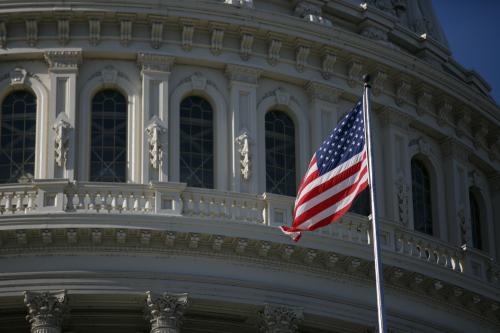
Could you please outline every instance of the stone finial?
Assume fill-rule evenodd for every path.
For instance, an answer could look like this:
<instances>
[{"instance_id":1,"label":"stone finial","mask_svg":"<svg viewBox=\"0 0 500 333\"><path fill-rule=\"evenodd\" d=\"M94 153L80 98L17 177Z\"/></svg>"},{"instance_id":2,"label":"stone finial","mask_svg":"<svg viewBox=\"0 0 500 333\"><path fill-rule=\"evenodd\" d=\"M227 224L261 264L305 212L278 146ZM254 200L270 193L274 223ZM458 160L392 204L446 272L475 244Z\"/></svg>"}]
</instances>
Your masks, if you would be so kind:
<instances>
[{"instance_id":1,"label":"stone finial","mask_svg":"<svg viewBox=\"0 0 500 333\"><path fill-rule=\"evenodd\" d=\"M186 293L179 294L169 293L163 293L163 295L155 295L151 292L147 291L147 295L145 311L146 315L145 316L151 325L151 333L177 333L182 323L182 318L188 305L188 294Z\"/></svg>"},{"instance_id":2,"label":"stone finial","mask_svg":"<svg viewBox=\"0 0 500 333\"><path fill-rule=\"evenodd\" d=\"M31 333L60 333L62 323L69 310L67 303L67 295L65 290L58 292L39 292L25 291L24 296L24 300L25 304L28 308L28 314L26 318L31 325Z\"/></svg>"},{"instance_id":3,"label":"stone finial","mask_svg":"<svg viewBox=\"0 0 500 333\"><path fill-rule=\"evenodd\" d=\"M298 332L298 324L303 318L303 314L302 309L297 308L293 308L277 305L273 305L267 304L264 308L260 315L260 332L265 333L291 333Z\"/></svg>"}]
</instances>

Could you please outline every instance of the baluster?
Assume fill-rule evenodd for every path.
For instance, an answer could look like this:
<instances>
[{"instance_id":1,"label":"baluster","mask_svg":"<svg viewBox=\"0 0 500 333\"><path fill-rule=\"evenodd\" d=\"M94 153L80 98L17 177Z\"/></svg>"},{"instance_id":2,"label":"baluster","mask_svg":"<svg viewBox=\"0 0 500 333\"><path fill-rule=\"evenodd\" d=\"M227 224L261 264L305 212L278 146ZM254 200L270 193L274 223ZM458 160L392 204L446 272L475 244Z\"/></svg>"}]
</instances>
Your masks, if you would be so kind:
<instances>
[{"instance_id":1,"label":"baluster","mask_svg":"<svg viewBox=\"0 0 500 333\"><path fill-rule=\"evenodd\" d=\"M211 197L208 206L208 212L211 217L217 217L219 214L218 209L215 198L213 197Z\"/></svg>"},{"instance_id":2,"label":"baluster","mask_svg":"<svg viewBox=\"0 0 500 333\"><path fill-rule=\"evenodd\" d=\"M139 198L136 194L132 194L133 200L133 209L136 213L137 212L140 210L140 196Z\"/></svg>"},{"instance_id":3,"label":"baluster","mask_svg":"<svg viewBox=\"0 0 500 333\"><path fill-rule=\"evenodd\" d=\"M194 201L192 195L188 195L186 199L183 200L185 201L183 206L185 209L186 216L187 215L193 215L194 207Z\"/></svg>"},{"instance_id":4,"label":"baluster","mask_svg":"<svg viewBox=\"0 0 500 333\"><path fill-rule=\"evenodd\" d=\"M6 197L5 210L6 212L11 211L12 207L12 196L11 194L7 194Z\"/></svg>"},{"instance_id":5,"label":"baluster","mask_svg":"<svg viewBox=\"0 0 500 333\"><path fill-rule=\"evenodd\" d=\"M114 194L113 194L111 198L111 204L110 202L111 209L114 213L117 209L117 200L116 196L118 195Z\"/></svg>"},{"instance_id":6,"label":"baluster","mask_svg":"<svg viewBox=\"0 0 500 333\"><path fill-rule=\"evenodd\" d=\"M121 206L121 211L124 212L128 212L129 210L129 197L127 195L123 195L123 200Z\"/></svg>"},{"instance_id":7,"label":"baluster","mask_svg":"<svg viewBox=\"0 0 500 333\"><path fill-rule=\"evenodd\" d=\"M35 200L36 192L31 192L28 194L27 211L29 212L34 210L35 208Z\"/></svg>"},{"instance_id":8,"label":"baluster","mask_svg":"<svg viewBox=\"0 0 500 333\"><path fill-rule=\"evenodd\" d=\"M227 219L230 218L230 214L228 209L227 200L226 198L222 198L220 202L220 214L223 219Z\"/></svg>"},{"instance_id":9,"label":"baluster","mask_svg":"<svg viewBox=\"0 0 500 333\"><path fill-rule=\"evenodd\" d=\"M85 193L84 196L84 209L88 210L86 211L93 210L94 210L95 206L93 200L93 199L89 193Z\"/></svg>"},{"instance_id":10,"label":"baluster","mask_svg":"<svg viewBox=\"0 0 500 333\"><path fill-rule=\"evenodd\" d=\"M151 206L151 201L149 197L145 196L144 197L145 199L144 210L146 213L150 212L152 207Z\"/></svg>"},{"instance_id":11,"label":"baluster","mask_svg":"<svg viewBox=\"0 0 500 333\"><path fill-rule=\"evenodd\" d=\"M230 214L231 216L229 217L233 220L237 220L238 218L238 209L236 200L231 200Z\"/></svg>"}]
</instances>

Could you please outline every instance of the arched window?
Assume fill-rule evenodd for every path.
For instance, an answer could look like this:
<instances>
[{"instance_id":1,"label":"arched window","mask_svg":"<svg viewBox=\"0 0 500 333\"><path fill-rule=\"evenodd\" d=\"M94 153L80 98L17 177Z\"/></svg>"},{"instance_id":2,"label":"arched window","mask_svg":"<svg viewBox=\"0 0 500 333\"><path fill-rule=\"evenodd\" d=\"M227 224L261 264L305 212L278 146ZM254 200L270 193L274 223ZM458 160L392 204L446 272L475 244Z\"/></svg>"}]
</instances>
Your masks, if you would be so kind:
<instances>
[{"instance_id":1,"label":"arched window","mask_svg":"<svg viewBox=\"0 0 500 333\"><path fill-rule=\"evenodd\" d=\"M483 246L484 246L482 238L481 221L481 212L478 200L472 190L469 190L470 214L471 224L471 228L472 246L477 249L484 250Z\"/></svg>"},{"instance_id":2,"label":"arched window","mask_svg":"<svg viewBox=\"0 0 500 333\"><path fill-rule=\"evenodd\" d=\"M429 173L427 169L423 163L417 159L413 158L411 162L412 180L413 209L414 225L414 230L416 230L433 236L433 219L432 212L431 189L431 183Z\"/></svg>"},{"instance_id":3,"label":"arched window","mask_svg":"<svg viewBox=\"0 0 500 333\"><path fill-rule=\"evenodd\" d=\"M265 116L265 138L266 160L266 192L292 196L296 196L296 170L295 147L295 129L294 124L291 118L283 112L279 111L268 111Z\"/></svg>"},{"instance_id":4,"label":"arched window","mask_svg":"<svg viewBox=\"0 0 500 333\"><path fill-rule=\"evenodd\" d=\"M36 130L36 99L35 95L27 91L14 91L3 100L0 117L0 183L26 182L34 177Z\"/></svg>"},{"instance_id":5,"label":"arched window","mask_svg":"<svg viewBox=\"0 0 500 333\"><path fill-rule=\"evenodd\" d=\"M213 116L213 109L209 102L198 96L190 96L182 100L180 107L180 181L187 183L188 186L206 188L214 188L214 139Z\"/></svg>"},{"instance_id":6,"label":"arched window","mask_svg":"<svg viewBox=\"0 0 500 333\"><path fill-rule=\"evenodd\" d=\"M126 182L127 176L126 172L127 168L127 102L125 97L119 92L115 90L104 90L97 93L92 99L91 124L90 165L90 181L111 182Z\"/></svg>"}]
</instances>

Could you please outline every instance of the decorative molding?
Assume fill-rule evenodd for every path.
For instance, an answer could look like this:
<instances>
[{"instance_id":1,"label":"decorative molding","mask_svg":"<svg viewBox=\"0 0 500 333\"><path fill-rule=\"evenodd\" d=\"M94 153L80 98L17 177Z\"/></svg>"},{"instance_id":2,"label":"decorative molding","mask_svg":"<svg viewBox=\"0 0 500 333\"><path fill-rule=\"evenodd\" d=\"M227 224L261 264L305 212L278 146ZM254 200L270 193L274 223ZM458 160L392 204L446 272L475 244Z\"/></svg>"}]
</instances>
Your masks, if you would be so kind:
<instances>
[{"instance_id":1,"label":"decorative molding","mask_svg":"<svg viewBox=\"0 0 500 333\"><path fill-rule=\"evenodd\" d=\"M361 77L361 72L363 68L363 66L360 60L356 58L351 58L351 59L348 65L347 78L347 82L350 87L355 87L358 82L359 84Z\"/></svg>"},{"instance_id":2,"label":"decorative molding","mask_svg":"<svg viewBox=\"0 0 500 333\"><path fill-rule=\"evenodd\" d=\"M299 322L303 319L303 310L298 308L292 308L287 306L266 304L264 308L260 313L260 331L264 333L277 333L284 332L291 333L298 332L298 326Z\"/></svg>"},{"instance_id":3,"label":"decorative molding","mask_svg":"<svg viewBox=\"0 0 500 333\"><path fill-rule=\"evenodd\" d=\"M200 239L200 235L197 233L191 233L189 236L188 248L193 249L197 249L199 246Z\"/></svg>"},{"instance_id":4,"label":"decorative molding","mask_svg":"<svg viewBox=\"0 0 500 333\"><path fill-rule=\"evenodd\" d=\"M155 169L161 169L163 162L164 150L162 142L162 138L167 132L166 126L162 123L158 117L154 116L145 130L146 131L149 150L149 164Z\"/></svg>"},{"instance_id":5,"label":"decorative molding","mask_svg":"<svg viewBox=\"0 0 500 333\"><path fill-rule=\"evenodd\" d=\"M409 147L417 146L416 147L417 152L422 154L428 156L433 154L431 146L427 141L427 140L422 137L418 137L420 138L414 139L409 141Z\"/></svg>"},{"instance_id":6,"label":"decorative molding","mask_svg":"<svg viewBox=\"0 0 500 333\"><path fill-rule=\"evenodd\" d=\"M290 95L288 91L282 88L278 88L273 92L275 96L276 100L276 104L288 106L290 102Z\"/></svg>"},{"instance_id":7,"label":"decorative molding","mask_svg":"<svg viewBox=\"0 0 500 333\"><path fill-rule=\"evenodd\" d=\"M297 71L302 72L303 72L305 67L307 64L308 57L310 52L310 46L306 45L298 45L296 48L296 60L296 67Z\"/></svg>"},{"instance_id":8,"label":"decorative molding","mask_svg":"<svg viewBox=\"0 0 500 333\"><path fill-rule=\"evenodd\" d=\"M453 110L453 106L450 101L447 97L441 97L438 103L437 109L436 110L437 122L440 127L442 127L445 125L449 123L449 118L451 115Z\"/></svg>"},{"instance_id":9,"label":"decorative molding","mask_svg":"<svg viewBox=\"0 0 500 333\"><path fill-rule=\"evenodd\" d=\"M67 295L65 290L58 292L42 292L24 291L24 302L28 309L28 314L26 318L30 324L32 333L60 333L63 320L65 319L69 312L69 308L67 304Z\"/></svg>"},{"instance_id":10,"label":"decorative molding","mask_svg":"<svg viewBox=\"0 0 500 333\"><path fill-rule=\"evenodd\" d=\"M49 66L49 71L68 71L72 72L77 71L79 66L82 62L82 50L49 50L44 53L44 57L47 62Z\"/></svg>"},{"instance_id":11,"label":"decorative molding","mask_svg":"<svg viewBox=\"0 0 500 333\"><path fill-rule=\"evenodd\" d=\"M99 18L90 18L88 22L89 22L89 41L90 45L95 46L96 46L100 43L101 33L101 22Z\"/></svg>"},{"instance_id":12,"label":"decorative molding","mask_svg":"<svg viewBox=\"0 0 500 333\"><path fill-rule=\"evenodd\" d=\"M151 40L151 44L152 48L157 49L161 46L163 38L163 22L159 20L152 20L151 23L151 37L150 35Z\"/></svg>"},{"instance_id":13,"label":"decorative molding","mask_svg":"<svg viewBox=\"0 0 500 333\"><path fill-rule=\"evenodd\" d=\"M63 46L67 45L70 39L70 23L69 19L65 18L58 18L57 22L58 38L59 44Z\"/></svg>"},{"instance_id":14,"label":"decorative molding","mask_svg":"<svg viewBox=\"0 0 500 333\"><path fill-rule=\"evenodd\" d=\"M173 64L175 60L175 58L171 56L167 56L159 54L145 53L137 53L137 62L141 69L141 72L159 72L170 73Z\"/></svg>"},{"instance_id":15,"label":"decorative molding","mask_svg":"<svg viewBox=\"0 0 500 333\"><path fill-rule=\"evenodd\" d=\"M123 17L120 21L120 43L125 47L129 45L132 40L133 23L131 19L129 18Z\"/></svg>"},{"instance_id":16,"label":"decorative molding","mask_svg":"<svg viewBox=\"0 0 500 333\"><path fill-rule=\"evenodd\" d=\"M417 96L417 102L416 111L419 116L423 116L426 113L431 113L433 104L432 105L433 98L433 94L432 96L431 90L426 87L422 86L421 85L418 89Z\"/></svg>"},{"instance_id":17,"label":"decorative molding","mask_svg":"<svg viewBox=\"0 0 500 333\"><path fill-rule=\"evenodd\" d=\"M61 112L52 128L55 133L55 150L54 150L56 165L62 168L66 168L68 152L69 152L69 132L71 128L71 124L70 124L65 112Z\"/></svg>"},{"instance_id":18,"label":"decorative molding","mask_svg":"<svg viewBox=\"0 0 500 333\"><path fill-rule=\"evenodd\" d=\"M212 24L211 29L212 33L211 38L211 44L210 49L213 55L220 55L222 51L223 46L224 30L224 26L220 25Z\"/></svg>"},{"instance_id":19,"label":"decorative molding","mask_svg":"<svg viewBox=\"0 0 500 333\"><path fill-rule=\"evenodd\" d=\"M250 138L247 130L243 129L238 137L235 138L235 141L238 146L238 151L240 154L240 172L243 179L247 181L250 180L251 172L251 154L250 147L253 142Z\"/></svg>"},{"instance_id":20,"label":"decorative molding","mask_svg":"<svg viewBox=\"0 0 500 333\"><path fill-rule=\"evenodd\" d=\"M26 70L24 68L16 67L9 72L10 84L12 86L20 85L24 85L28 74Z\"/></svg>"},{"instance_id":21,"label":"decorative molding","mask_svg":"<svg viewBox=\"0 0 500 333\"><path fill-rule=\"evenodd\" d=\"M408 101L410 91L412 86L407 77L401 77L396 87L395 97L395 101L398 106L402 106L406 101Z\"/></svg>"},{"instance_id":22,"label":"decorative molding","mask_svg":"<svg viewBox=\"0 0 500 333\"><path fill-rule=\"evenodd\" d=\"M378 69L375 71L374 78L372 84L372 91L374 96L377 96L384 92L384 86L388 76L387 71L384 69Z\"/></svg>"},{"instance_id":23,"label":"decorative molding","mask_svg":"<svg viewBox=\"0 0 500 333\"><path fill-rule=\"evenodd\" d=\"M112 66L107 66L100 71L101 82L105 85L112 85L116 84L117 77L118 75L118 71Z\"/></svg>"},{"instance_id":24,"label":"decorative molding","mask_svg":"<svg viewBox=\"0 0 500 333\"><path fill-rule=\"evenodd\" d=\"M220 235L216 235L213 239L213 243L212 248L214 251L218 252L222 250L222 246L224 242L224 236Z\"/></svg>"},{"instance_id":25,"label":"decorative molding","mask_svg":"<svg viewBox=\"0 0 500 333\"><path fill-rule=\"evenodd\" d=\"M162 295L154 295L152 292L148 291L146 300L145 313L146 320L151 324L151 332L157 333L178 332L182 323L184 313L189 303L187 293L177 294L164 292Z\"/></svg>"},{"instance_id":26,"label":"decorative molding","mask_svg":"<svg viewBox=\"0 0 500 333\"><path fill-rule=\"evenodd\" d=\"M38 39L38 22L36 19L32 18L28 18L25 22L26 32L26 40L29 46L33 47L37 45Z\"/></svg>"},{"instance_id":27,"label":"decorative molding","mask_svg":"<svg viewBox=\"0 0 500 333\"><path fill-rule=\"evenodd\" d=\"M328 47L324 47L321 51L322 55L321 62L322 60L322 66L321 73L324 79L327 80L331 78L333 76L334 72L334 66L336 62L337 58L336 54L337 52L333 49Z\"/></svg>"},{"instance_id":28,"label":"decorative molding","mask_svg":"<svg viewBox=\"0 0 500 333\"><path fill-rule=\"evenodd\" d=\"M387 31L385 31L375 26L365 26L361 32L361 35L372 40L386 42L388 42L388 36Z\"/></svg>"},{"instance_id":29,"label":"decorative molding","mask_svg":"<svg viewBox=\"0 0 500 333\"><path fill-rule=\"evenodd\" d=\"M336 104L338 101L340 94L341 96L341 91L336 88L327 85L312 81L309 81L306 86L306 90L309 95L310 99L317 99Z\"/></svg>"},{"instance_id":30,"label":"decorative molding","mask_svg":"<svg viewBox=\"0 0 500 333\"><path fill-rule=\"evenodd\" d=\"M252 49L254 38L253 34L247 32L243 32L241 35L240 50L240 56L242 60L247 61L249 60Z\"/></svg>"},{"instance_id":31,"label":"decorative molding","mask_svg":"<svg viewBox=\"0 0 500 333\"><path fill-rule=\"evenodd\" d=\"M181 20L182 28L182 49L187 52L191 51L193 46L193 39L194 35L195 27L194 21L188 20Z\"/></svg>"},{"instance_id":32,"label":"decorative molding","mask_svg":"<svg viewBox=\"0 0 500 333\"><path fill-rule=\"evenodd\" d=\"M192 75L189 78L193 90L205 90L207 83L208 80L207 79L202 73L197 72Z\"/></svg>"},{"instance_id":33,"label":"decorative molding","mask_svg":"<svg viewBox=\"0 0 500 333\"><path fill-rule=\"evenodd\" d=\"M248 239L244 238L240 238L236 240L236 244L234 249L237 254L242 255L245 253L246 248L247 248L249 243Z\"/></svg>"},{"instance_id":34,"label":"decorative molding","mask_svg":"<svg viewBox=\"0 0 500 333\"><path fill-rule=\"evenodd\" d=\"M224 0L224 3L230 5L241 8L254 8L254 5L253 0Z\"/></svg>"},{"instance_id":35,"label":"decorative molding","mask_svg":"<svg viewBox=\"0 0 500 333\"><path fill-rule=\"evenodd\" d=\"M244 66L232 65L227 65L225 72L228 77L230 81L237 81L244 82L252 84L257 84L259 78L262 72L262 70Z\"/></svg>"},{"instance_id":36,"label":"decorative molding","mask_svg":"<svg viewBox=\"0 0 500 333\"><path fill-rule=\"evenodd\" d=\"M282 45L282 39L281 37L271 33L267 35L269 39L270 40L268 46L268 63L273 66L277 65L278 62L280 58L280 52Z\"/></svg>"}]
</instances>

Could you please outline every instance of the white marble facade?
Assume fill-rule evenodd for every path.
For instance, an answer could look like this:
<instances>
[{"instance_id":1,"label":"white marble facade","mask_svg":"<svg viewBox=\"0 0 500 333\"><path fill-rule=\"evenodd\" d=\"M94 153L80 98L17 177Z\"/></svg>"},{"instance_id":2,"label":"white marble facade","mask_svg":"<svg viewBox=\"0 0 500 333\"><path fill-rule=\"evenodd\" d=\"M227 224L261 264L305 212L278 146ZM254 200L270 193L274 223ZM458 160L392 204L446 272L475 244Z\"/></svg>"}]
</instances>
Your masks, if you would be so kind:
<instances>
[{"instance_id":1,"label":"white marble facade","mask_svg":"<svg viewBox=\"0 0 500 333\"><path fill-rule=\"evenodd\" d=\"M302 0L246 1L198 0L59 1L36 3L20 0L0 1L0 104L14 91L28 91L36 95L36 146L34 174L28 182L0 184L0 332L115 332L374 332L376 317L373 264L368 217L350 212L334 225L305 236L295 244L279 232L277 226L291 222L293 197L266 192L265 114L273 109L286 113L295 125L296 184L306 169L310 157L341 116L362 96L361 75L371 73L376 165L386 292L388 325L392 332L498 332L500 328L500 225L500 109L488 94L491 87L478 75L455 63L429 0L410 1ZM126 182L89 182L92 96L106 88L118 91L126 98ZM213 189L190 187L180 181L180 104L188 96L202 96L213 108L214 156ZM430 180L432 235L416 231L411 160L424 165ZM479 210L480 233L473 237L473 211ZM470 208L472 194L478 207ZM481 238L481 249L472 241Z\"/></svg>"}]
</instances>

